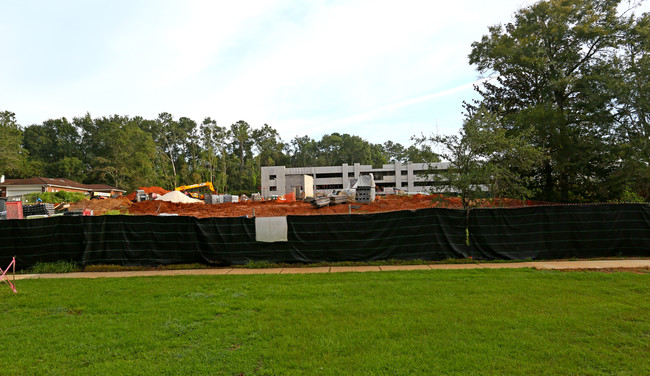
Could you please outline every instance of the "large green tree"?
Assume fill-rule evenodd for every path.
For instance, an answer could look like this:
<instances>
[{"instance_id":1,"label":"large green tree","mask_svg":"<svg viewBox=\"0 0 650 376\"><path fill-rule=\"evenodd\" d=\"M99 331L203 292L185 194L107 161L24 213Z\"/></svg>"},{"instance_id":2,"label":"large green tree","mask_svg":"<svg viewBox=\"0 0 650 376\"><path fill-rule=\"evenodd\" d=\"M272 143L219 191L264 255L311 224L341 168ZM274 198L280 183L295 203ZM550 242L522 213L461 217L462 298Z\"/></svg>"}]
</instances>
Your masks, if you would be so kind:
<instances>
[{"instance_id":1,"label":"large green tree","mask_svg":"<svg viewBox=\"0 0 650 376\"><path fill-rule=\"evenodd\" d=\"M172 114L164 112L159 114L158 118L153 121L140 121L139 127L151 135L157 150L157 161L156 165L159 184L168 189L172 189L180 184L180 180L184 178L183 171L188 176L188 170L182 171L185 166L180 166L187 163L186 157L188 153L188 143L192 143L192 135L195 131L196 123L190 119L185 117L175 120Z\"/></svg>"},{"instance_id":2,"label":"large green tree","mask_svg":"<svg viewBox=\"0 0 650 376\"><path fill-rule=\"evenodd\" d=\"M254 174L255 178L255 187L261 187L261 177L260 175L262 166L287 165L289 161L289 159L285 153L286 147L285 143L282 141L278 131L267 124L265 124L260 128L254 129L252 133L252 138L254 141L254 149L257 154L256 159L257 163L257 167Z\"/></svg>"},{"instance_id":3,"label":"large green tree","mask_svg":"<svg viewBox=\"0 0 650 376\"><path fill-rule=\"evenodd\" d=\"M40 162L39 175L61 178L66 178L82 182L87 171L84 161L84 151L81 142L80 128L76 126L75 121L70 122L64 117L59 119L48 119L41 124L27 127L24 132L24 146L29 151L31 159Z\"/></svg>"},{"instance_id":4,"label":"large green tree","mask_svg":"<svg viewBox=\"0 0 650 376\"><path fill-rule=\"evenodd\" d=\"M292 139L288 147L289 151L290 165L293 167L299 167L314 166L318 165L318 154L319 154L317 142L310 137L306 135L304 136L297 136Z\"/></svg>"},{"instance_id":5,"label":"large green tree","mask_svg":"<svg viewBox=\"0 0 650 376\"><path fill-rule=\"evenodd\" d=\"M623 53L618 56L616 67L620 73L614 87L615 94L619 103L617 115L618 127L617 137L620 147L620 163L611 175L613 183L617 183L622 192L632 189L650 200L650 50L650 13L646 13L634 21L623 42Z\"/></svg>"},{"instance_id":6,"label":"large green tree","mask_svg":"<svg viewBox=\"0 0 650 376\"><path fill-rule=\"evenodd\" d=\"M609 193L595 194L599 185L606 181L611 172L611 166L619 158L618 147L615 139L616 123L615 109L619 104L612 89L612 81L618 73L614 62L632 23L627 14L618 12L622 0L549 0L538 2L516 12L511 23L489 27L489 34L473 44L469 59L478 71L492 78L475 87L482 97L478 102L465 105L470 115L482 106L497 116L502 126L511 133L522 135L529 134L528 141L546 152L545 164L534 175L540 198L565 200L598 199Z\"/></svg>"},{"instance_id":7,"label":"large green tree","mask_svg":"<svg viewBox=\"0 0 650 376\"><path fill-rule=\"evenodd\" d=\"M227 128L218 126L216 121L208 117L204 119L200 127L200 130L203 143L203 160L207 174L203 180L212 182L218 192L223 192L227 185L227 179L228 175L227 166L227 154L226 150L229 134Z\"/></svg>"},{"instance_id":8,"label":"large green tree","mask_svg":"<svg viewBox=\"0 0 650 376\"><path fill-rule=\"evenodd\" d=\"M125 116L115 116L108 118L94 119L96 131L92 135L87 135L87 139L96 147L93 154L91 175L94 182L109 184L127 190L133 190L140 186L151 185L155 180L154 162L156 158L157 151L152 136L138 127L138 119L131 119Z\"/></svg>"},{"instance_id":9,"label":"large green tree","mask_svg":"<svg viewBox=\"0 0 650 376\"><path fill-rule=\"evenodd\" d=\"M231 125L229 132L231 139L229 145L229 154L228 163L229 167L228 188L233 191L250 190L255 190L255 166L257 165L254 160L253 151L254 141L252 136L253 128L246 122L241 120Z\"/></svg>"},{"instance_id":10,"label":"large green tree","mask_svg":"<svg viewBox=\"0 0 650 376\"><path fill-rule=\"evenodd\" d=\"M406 163L410 162L415 163L430 163L440 161L439 156L435 153L430 145L420 143L416 145L412 145L407 148L399 143L395 143L391 141L388 141L383 144L383 153L390 162L397 162ZM418 137L414 135L413 139L418 139Z\"/></svg>"},{"instance_id":11,"label":"large green tree","mask_svg":"<svg viewBox=\"0 0 650 376\"><path fill-rule=\"evenodd\" d=\"M440 155L451 164L447 168L438 170L432 167L423 174L429 179L434 176L444 182L447 190L459 193L463 207L469 207L473 199L489 194L494 197L528 198L532 193L528 187L528 182L522 173L531 169L542 162L543 155L542 151L529 143L525 134L508 135L495 116L482 107L465 120L459 135L437 135L415 138L420 145L436 145L442 148Z\"/></svg>"},{"instance_id":12,"label":"large green tree","mask_svg":"<svg viewBox=\"0 0 650 376\"><path fill-rule=\"evenodd\" d=\"M15 117L15 113L8 111L2 111L0 114L0 174L10 177L21 177L26 161L27 151L22 147L23 133L20 127L16 122Z\"/></svg>"},{"instance_id":13,"label":"large green tree","mask_svg":"<svg viewBox=\"0 0 650 376\"><path fill-rule=\"evenodd\" d=\"M324 135L317 143L318 155L317 153L318 165L340 165L344 163L351 164L358 163L379 166L388 161L388 160L381 145L376 145L372 144L358 136L347 134L333 133Z\"/></svg>"}]
</instances>

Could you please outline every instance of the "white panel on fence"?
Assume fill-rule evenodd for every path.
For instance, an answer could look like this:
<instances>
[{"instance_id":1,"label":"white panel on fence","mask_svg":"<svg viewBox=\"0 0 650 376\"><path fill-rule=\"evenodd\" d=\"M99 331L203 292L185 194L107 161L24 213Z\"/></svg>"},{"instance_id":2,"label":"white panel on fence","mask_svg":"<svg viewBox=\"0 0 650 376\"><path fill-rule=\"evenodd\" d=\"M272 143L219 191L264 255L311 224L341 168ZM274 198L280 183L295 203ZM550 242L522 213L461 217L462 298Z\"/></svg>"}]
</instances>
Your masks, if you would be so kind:
<instances>
[{"instance_id":1,"label":"white panel on fence","mask_svg":"<svg viewBox=\"0 0 650 376\"><path fill-rule=\"evenodd\" d=\"M287 235L288 229L286 216L281 217L255 217L255 222L256 240L259 242L284 242L288 241Z\"/></svg>"}]
</instances>

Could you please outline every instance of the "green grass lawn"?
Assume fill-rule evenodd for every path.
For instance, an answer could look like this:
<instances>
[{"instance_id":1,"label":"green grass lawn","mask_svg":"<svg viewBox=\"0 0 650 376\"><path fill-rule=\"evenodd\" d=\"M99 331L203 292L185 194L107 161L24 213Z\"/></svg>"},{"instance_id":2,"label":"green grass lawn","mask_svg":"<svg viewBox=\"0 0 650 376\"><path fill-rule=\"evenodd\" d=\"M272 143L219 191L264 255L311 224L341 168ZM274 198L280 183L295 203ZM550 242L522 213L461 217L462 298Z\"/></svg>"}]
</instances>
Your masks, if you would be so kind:
<instances>
[{"instance_id":1,"label":"green grass lawn","mask_svg":"<svg viewBox=\"0 0 650 376\"><path fill-rule=\"evenodd\" d=\"M650 274L540 271L526 270L447 270L400 272L315 274L307 275L246 275L87 279L17 280L18 294L12 294L6 285L0 291L0 330L4 346L0 373L7 375L180 375L402 375L471 374L526 375L591 374L650 375Z\"/></svg>"}]
</instances>

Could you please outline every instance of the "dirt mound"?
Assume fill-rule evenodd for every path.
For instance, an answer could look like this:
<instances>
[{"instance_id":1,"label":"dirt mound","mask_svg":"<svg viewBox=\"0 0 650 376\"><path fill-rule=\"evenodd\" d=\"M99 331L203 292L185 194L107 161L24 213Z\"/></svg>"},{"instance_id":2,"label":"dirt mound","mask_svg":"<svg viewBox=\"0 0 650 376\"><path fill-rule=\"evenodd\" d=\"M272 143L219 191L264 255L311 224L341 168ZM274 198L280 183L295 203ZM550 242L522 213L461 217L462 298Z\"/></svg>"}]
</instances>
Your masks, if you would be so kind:
<instances>
[{"instance_id":1,"label":"dirt mound","mask_svg":"<svg viewBox=\"0 0 650 376\"><path fill-rule=\"evenodd\" d=\"M120 212L124 212L128 211L132 204L131 200L124 196L112 199L85 200L74 203L71 204L69 210L87 209L92 210L94 215L102 215L111 210L119 210Z\"/></svg>"},{"instance_id":2,"label":"dirt mound","mask_svg":"<svg viewBox=\"0 0 650 376\"><path fill-rule=\"evenodd\" d=\"M170 192L171 191L169 191L157 186L152 186L150 187L140 187L137 189L142 190L143 190L148 194L156 193L158 195L163 195ZM133 192L126 196L129 200L134 201L136 196L136 192Z\"/></svg>"}]
</instances>

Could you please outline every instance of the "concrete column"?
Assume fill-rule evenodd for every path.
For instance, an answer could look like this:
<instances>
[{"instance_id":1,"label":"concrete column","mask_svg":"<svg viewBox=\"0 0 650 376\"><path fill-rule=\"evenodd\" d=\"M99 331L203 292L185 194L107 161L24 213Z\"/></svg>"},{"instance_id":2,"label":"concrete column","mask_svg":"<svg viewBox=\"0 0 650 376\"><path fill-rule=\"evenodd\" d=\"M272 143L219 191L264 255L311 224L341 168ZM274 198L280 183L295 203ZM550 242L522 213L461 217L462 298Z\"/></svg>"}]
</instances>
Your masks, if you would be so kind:
<instances>
[{"instance_id":1,"label":"concrete column","mask_svg":"<svg viewBox=\"0 0 650 376\"><path fill-rule=\"evenodd\" d=\"M347 163L343 163L342 166L342 174L341 179L342 177L342 183L343 189L347 189L349 184L349 179L348 174L349 166Z\"/></svg>"},{"instance_id":2,"label":"concrete column","mask_svg":"<svg viewBox=\"0 0 650 376\"><path fill-rule=\"evenodd\" d=\"M361 171L360 163L355 163L354 166L354 178L357 179L359 178Z\"/></svg>"},{"instance_id":3,"label":"concrete column","mask_svg":"<svg viewBox=\"0 0 650 376\"><path fill-rule=\"evenodd\" d=\"M286 188L286 171L285 166L278 166L275 170L277 191L274 193L278 195L283 195L287 193ZM270 193L273 194L273 192Z\"/></svg>"},{"instance_id":4,"label":"concrete column","mask_svg":"<svg viewBox=\"0 0 650 376\"><path fill-rule=\"evenodd\" d=\"M394 163L395 179L395 188L400 189L401 189L402 185L402 177L401 173L402 167L401 162L397 161Z\"/></svg>"},{"instance_id":5,"label":"concrete column","mask_svg":"<svg viewBox=\"0 0 650 376\"><path fill-rule=\"evenodd\" d=\"M408 173L407 176L407 191L410 192L415 192L414 175L413 163L408 163L407 166Z\"/></svg>"}]
</instances>

